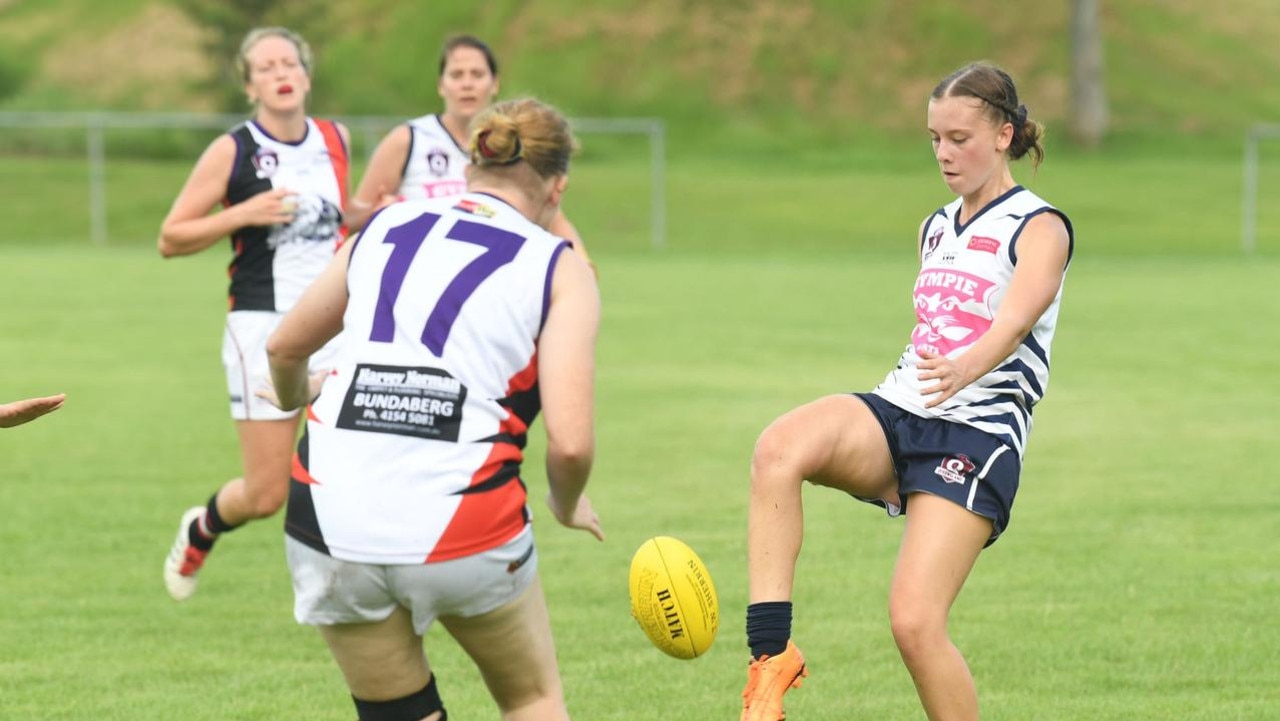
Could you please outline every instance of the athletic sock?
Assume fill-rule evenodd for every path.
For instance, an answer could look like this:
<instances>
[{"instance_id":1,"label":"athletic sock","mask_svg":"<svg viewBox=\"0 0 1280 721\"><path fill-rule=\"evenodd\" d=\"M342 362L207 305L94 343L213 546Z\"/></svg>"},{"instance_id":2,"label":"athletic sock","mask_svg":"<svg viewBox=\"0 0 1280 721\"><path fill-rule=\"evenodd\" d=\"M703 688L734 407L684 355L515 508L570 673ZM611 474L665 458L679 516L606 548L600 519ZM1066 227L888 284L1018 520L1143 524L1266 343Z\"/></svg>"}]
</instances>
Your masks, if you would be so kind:
<instances>
[{"instance_id":1,"label":"athletic sock","mask_svg":"<svg viewBox=\"0 0 1280 721\"><path fill-rule=\"evenodd\" d=\"M233 530L240 525L228 525L217 512L217 494L215 493L208 502L204 513L193 521L188 531L190 544L196 548L206 552L210 550L220 534Z\"/></svg>"},{"instance_id":2,"label":"athletic sock","mask_svg":"<svg viewBox=\"0 0 1280 721\"><path fill-rule=\"evenodd\" d=\"M759 658L763 655L773 656L783 652L791 635L792 605L790 601L756 603L748 605L746 627L748 644L753 658Z\"/></svg>"}]
</instances>

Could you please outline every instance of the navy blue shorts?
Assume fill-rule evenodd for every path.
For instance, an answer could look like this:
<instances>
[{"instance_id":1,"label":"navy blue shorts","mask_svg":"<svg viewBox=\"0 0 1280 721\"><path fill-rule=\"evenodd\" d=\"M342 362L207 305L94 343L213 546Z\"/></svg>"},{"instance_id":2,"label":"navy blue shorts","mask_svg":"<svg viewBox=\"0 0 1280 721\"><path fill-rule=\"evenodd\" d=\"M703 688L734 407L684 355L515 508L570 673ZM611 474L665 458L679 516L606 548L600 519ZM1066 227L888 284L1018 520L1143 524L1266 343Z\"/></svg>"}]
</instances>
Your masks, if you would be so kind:
<instances>
[{"instance_id":1,"label":"navy blue shorts","mask_svg":"<svg viewBox=\"0 0 1280 721\"><path fill-rule=\"evenodd\" d=\"M899 481L898 491L902 502L901 512L905 514L909 493L923 492L944 498L992 521L994 529L985 545L990 546L1007 527L1020 476L1021 460L1016 452L997 437L964 424L935 418L920 417L898 407L878 396L868 393L854 393L868 405L883 429ZM864 501L887 507L883 500L857 497Z\"/></svg>"}]
</instances>

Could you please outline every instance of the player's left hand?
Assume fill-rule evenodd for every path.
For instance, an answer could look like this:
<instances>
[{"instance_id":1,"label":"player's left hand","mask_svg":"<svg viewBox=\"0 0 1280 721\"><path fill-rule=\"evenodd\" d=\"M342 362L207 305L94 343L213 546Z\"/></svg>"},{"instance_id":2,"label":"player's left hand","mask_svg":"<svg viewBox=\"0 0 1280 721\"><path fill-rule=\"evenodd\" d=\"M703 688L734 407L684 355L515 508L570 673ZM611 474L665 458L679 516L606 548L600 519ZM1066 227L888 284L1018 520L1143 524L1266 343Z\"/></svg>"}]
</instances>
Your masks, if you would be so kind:
<instances>
[{"instance_id":1,"label":"player's left hand","mask_svg":"<svg viewBox=\"0 0 1280 721\"><path fill-rule=\"evenodd\" d=\"M925 403L925 408L933 408L945 402L971 382L961 364L961 359L951 359L946 356L930 351L922 350L917 352L921 359L917 366L919 373L917 377L921 381L937 381L932 385L920 389L923 396L936 395Z\"/></svg>"}]
</instances>

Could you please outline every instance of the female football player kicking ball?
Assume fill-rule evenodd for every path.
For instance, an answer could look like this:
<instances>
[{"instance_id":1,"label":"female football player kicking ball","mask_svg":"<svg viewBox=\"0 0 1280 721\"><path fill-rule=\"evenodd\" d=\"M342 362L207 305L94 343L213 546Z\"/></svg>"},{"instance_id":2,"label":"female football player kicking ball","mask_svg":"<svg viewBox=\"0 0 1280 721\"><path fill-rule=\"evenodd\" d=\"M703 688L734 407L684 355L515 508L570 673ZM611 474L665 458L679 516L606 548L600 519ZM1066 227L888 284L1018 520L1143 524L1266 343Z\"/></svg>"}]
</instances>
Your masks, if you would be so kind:
<instances>
[{"instance_id":1,"label":"female football player kicking ball","mask_svg":"<svg viewBox=\"0 0 1280 721\"><path fill-rule=\"evenodd\" d=\"M279 408L297 409L313 399L307 358L342 330L340 359L308 409L306 427L295 457L286 518L286 542L299 622L318 627L346 679L361 721L441 721L447 716L423 648L423 636L437 618L476 663L505 721L568 720L520 469L527 432L540 410L546 415L548 504L559 523L603 538L599 520L583 492L594 457L593 388L599 300L593 275L584 260L545 229L558 212L574 142L563 116L530 98L493 105L473 122L468 192L457 197L399 202L379 211L304 295L269 340L268 351Z\"/></svg>"},{"instance_id":2,"label":"female football player kicking ball","mask_svg":"<svg viewBox=\"0 0 1280 721\"><path fill-rule=\"evenodd\" d=\"M928 129L944 181L958 198L927 217L917 237L921 268L913 292L918 323L896 368L872 393L830 396L793 410L772 423L759 438L752 461L748 549L750 603L746 623L752 658L743 699L742 721L777 721L783 718L782 698L806 673L805 657L791 640L791 594L803 528L802 481L838 489L907 518L890 590L889 611L892 634L930 721L974 721L979 718L977 694L966 662L947 634L948 614L980 552L1007 528L1033 409L1047 388L1050 351L1066 269L1072 253L1073 233L1065 215L1013 180L1008 163L1029 154L1037 164L1042 159L1041 125L1029 119L1009 75L988 64L973 64L951 74L933 90L928 105Z\"/></svg>"}]
</instances>

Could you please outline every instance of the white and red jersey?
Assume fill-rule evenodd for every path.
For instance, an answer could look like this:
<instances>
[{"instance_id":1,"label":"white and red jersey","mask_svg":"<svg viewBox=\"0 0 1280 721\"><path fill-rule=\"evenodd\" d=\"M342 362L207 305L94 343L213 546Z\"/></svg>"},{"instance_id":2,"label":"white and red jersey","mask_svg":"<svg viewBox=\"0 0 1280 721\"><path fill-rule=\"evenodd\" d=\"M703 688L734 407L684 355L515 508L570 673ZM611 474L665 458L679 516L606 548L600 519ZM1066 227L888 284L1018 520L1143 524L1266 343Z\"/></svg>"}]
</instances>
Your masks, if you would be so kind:
<instances>
[{"instance_id":1,"label":"white and red jersey","mask_svg":"<svg viewBox=\"0 0 1280 721\"><path fill-rule=\"evenodd\" d=\"M328 264L344 236L343 215L347 193L348 151L335 122L307 117L305 137L295 143L275 139L253 119L228 131L236 143L236 155L223 203L227 206L238 204L255 195L278 188L287 188L295 192L297 206L293 221L287 225L251 226L238 229L231 234L234 256L230 266L230 311L288 311L310 284Z\"/></svg>"},{"instance_id":2,"label":"white and red jersey","mask_svg":"<svg viewBox=\"0 0 1280 721\"><path fill-rule=\"evenodd\" d=\"M551 278L558 255L567 245L494 196L470 193L459 198L399 202L378 213L355 242L348 270L349 296L338 363L311 408L295 462L286 525L289 536L338 559L375 564L413 564L458 558L498 547L523 530L530 520L520 470L528 428L539 411L536 344L549 307Z\"/></svg>"},{"instance_id":3,"label":"white and red jersey","mask_svg":"<svg viewBox=\"0 0 1280 721\"><path fill-rule=\"evenodd\" d=\"M410 143L398 195L405 199L425 199L455 196L466 192L465 168L470 164L469 155L456 141L444 126L439 115L431 114L408 121L407 125L410 130Z\"/></svg>"},{"instance_id":4,"label":"white and red jersey","mask_svg":"<svg viewBox=\"0 0 1280 721\"><path fill-rule=\"evenodd\" d=\"M1019 185L992 202L963 225L959 221L962 199L957 199L933 214L925 223L920 240L921 267L913 292L917 324L896 369L872 392L910 413L962 423L1004 439L1021 457L1032 422L1032 408L1044 395L1049 380L1050 348L1057 321L1062 288L1014 352L993 369L939 406L926 409L921 389L936 382L918 380L919 351L929 351L954 358L963 354L990 328L1009 286L1017 260L1017 240L1030 218L1047 211L1061 216L1075 245L1071 223L1063 213Z\"/></svg>"}]
</instances>

